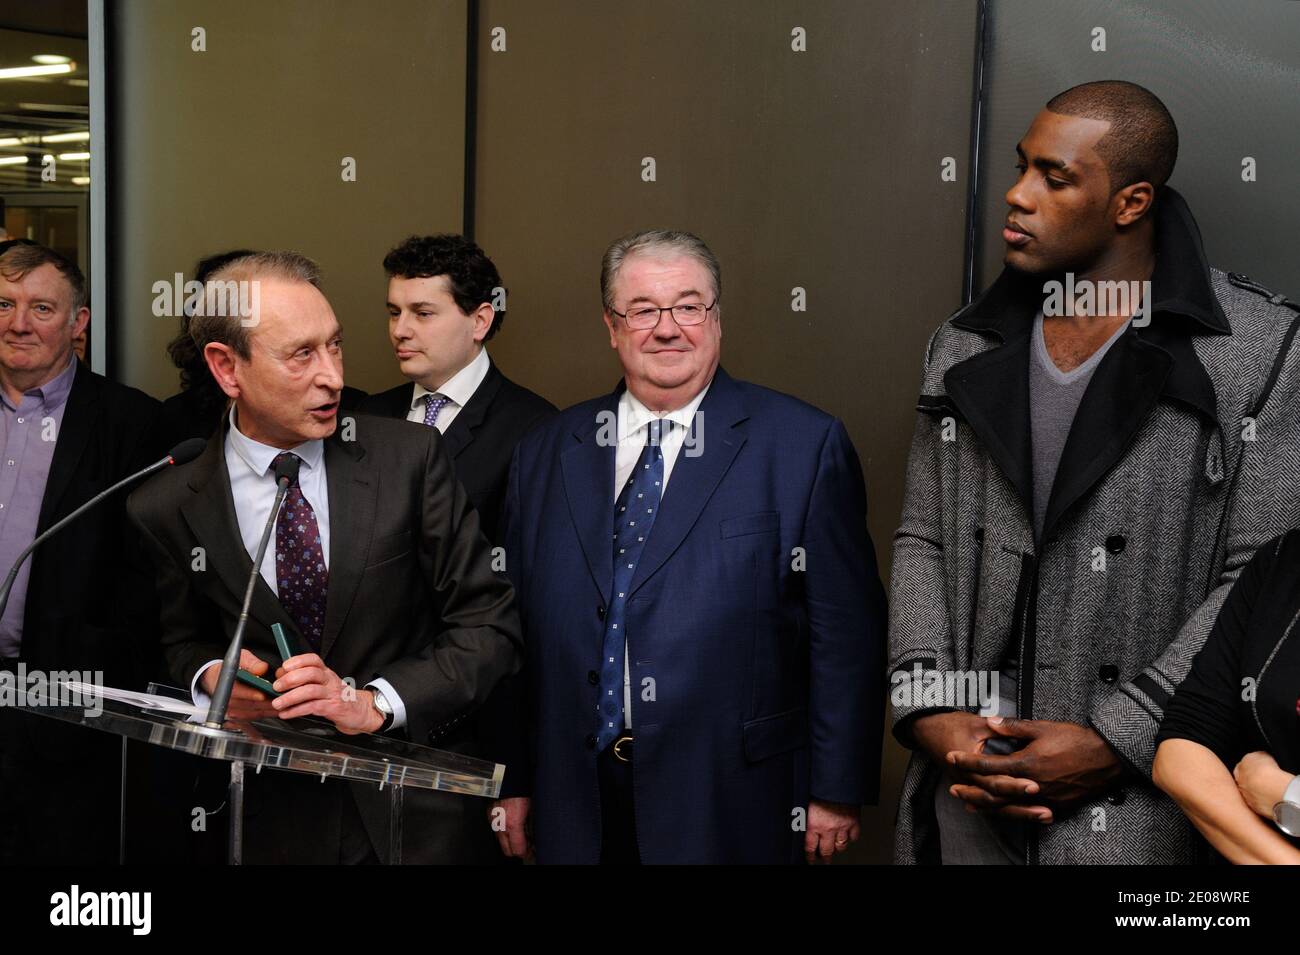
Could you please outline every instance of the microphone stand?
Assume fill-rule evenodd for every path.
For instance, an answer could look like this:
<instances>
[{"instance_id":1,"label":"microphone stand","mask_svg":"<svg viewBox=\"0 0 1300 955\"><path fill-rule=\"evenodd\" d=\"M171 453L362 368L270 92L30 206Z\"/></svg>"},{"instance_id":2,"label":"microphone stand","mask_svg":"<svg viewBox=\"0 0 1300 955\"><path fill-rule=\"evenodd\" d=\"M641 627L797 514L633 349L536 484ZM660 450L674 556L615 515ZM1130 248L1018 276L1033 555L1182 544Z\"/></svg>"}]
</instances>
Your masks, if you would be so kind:
<instances>
[{"instance_id":1,"label":"microphone stand","mask_svg":"<svg viewBox=\"0 0 1300 955\"><path fill-rule=\"evenodd\" d=\"M24 549L9 571L0 593L0 617L2 617L10 597L10 593L20 569L26 560L38 546L78 518L101 501L127 485L134 482L176 462L177 453L183 446L179 446L172 453L144 469L124 478L96 495L39 535ZM188 454L186 459L193 458L194 454ZM185 447L186 452L193 449Z\"/></svg>"},{"instance_id":2,"label":"microphone stand","mask_svg":"<svg viewBox=\"0 0 1300 955\"><path fill-rule=\"evenodd\" d=\"M279 511L290 484L296 476L297 468L295 459L291 474L285 469L277 469L277 490L275 500L260 539L246 588L239 618L222 664L217 684L212 697L204 726L213 729L221 729L224 724L229 701L239 666L244 632L249 618L251 601L260 570Z\"/></svg>"}]
</instances>

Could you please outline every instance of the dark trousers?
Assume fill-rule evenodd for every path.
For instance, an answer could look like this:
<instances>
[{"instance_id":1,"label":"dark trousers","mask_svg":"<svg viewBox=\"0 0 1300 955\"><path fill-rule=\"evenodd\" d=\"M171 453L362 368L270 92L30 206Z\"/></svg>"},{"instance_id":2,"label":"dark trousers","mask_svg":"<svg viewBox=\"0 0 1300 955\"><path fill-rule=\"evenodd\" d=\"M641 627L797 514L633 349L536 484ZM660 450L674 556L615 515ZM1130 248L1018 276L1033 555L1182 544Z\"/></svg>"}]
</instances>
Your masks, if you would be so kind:
<instances>
[{"instance_id":1,"label":"dark trousers","mask_svg":"<svg viewBox=\"0 0 1300 955\"><path fill-rule=\"evenodd\" d=\"M633 765L631 761L625 762L615 757L612 745L596 758L601 802L602 824L601 865L639 865L640 861L636 832L633 796Z\"/></svg>"}]
</instances>

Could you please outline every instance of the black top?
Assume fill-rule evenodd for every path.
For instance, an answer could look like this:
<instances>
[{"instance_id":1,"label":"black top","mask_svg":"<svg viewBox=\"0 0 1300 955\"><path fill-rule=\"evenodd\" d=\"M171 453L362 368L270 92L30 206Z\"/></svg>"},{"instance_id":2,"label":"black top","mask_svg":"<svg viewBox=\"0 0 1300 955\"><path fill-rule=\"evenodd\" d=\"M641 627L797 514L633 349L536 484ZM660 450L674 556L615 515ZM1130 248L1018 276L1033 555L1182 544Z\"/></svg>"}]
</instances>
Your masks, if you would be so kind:
<instances>
[{"instance_id":1,"label":"black top","mask_svg":"<svg viewBox=\"0 0 1300 955\"><path fill-rule=\"evenodd\" d=\"M1269 751L1286 773L1300 773L1300 637L1300 530L1292 530L1261 547L1233 585L1206 642L1168 708L1156 741L1182 737L1211 749L1230 770L1250 751Z\"/></svg>"}]
</instances>

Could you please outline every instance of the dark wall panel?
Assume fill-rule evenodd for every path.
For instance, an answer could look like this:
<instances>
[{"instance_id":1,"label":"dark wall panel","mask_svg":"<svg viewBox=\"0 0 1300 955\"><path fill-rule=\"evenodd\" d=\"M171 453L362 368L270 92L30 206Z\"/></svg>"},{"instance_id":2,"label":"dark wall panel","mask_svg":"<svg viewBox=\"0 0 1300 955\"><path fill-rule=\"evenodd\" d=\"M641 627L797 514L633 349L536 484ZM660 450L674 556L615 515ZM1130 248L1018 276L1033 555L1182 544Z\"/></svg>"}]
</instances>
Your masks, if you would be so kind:
<instances>
[{"instance_id":1,"label":"dark wall panel","mask_svg":"<svg viewBox=\"0 0 1300 955\"><path fill-rule=\"evenodd\" d=\"M1221 269L1242 272L1295 298L1300 295L1300 258L1294 251L1300 231L1300 190L1296 189L1300 157L1300 4L1289 0L1097 0L1083 5L1073 0L992 0L987 89L987 122L982 150L980 279L987 284L1000 272L1003 247L999 234L1007 209L1003 196L1014 180L1015 145L1048 98L1076 84L1097 79L1124 79L1146 86L1166 103L1180 131L1179 159L1169 183L1183 193L1200 224L1210 261ZM1242 181L1243 158L1255 158L1257 181ZM1093 30L1105 30L1106 51L1093 51Z\"/></svg>"}]
</instances>

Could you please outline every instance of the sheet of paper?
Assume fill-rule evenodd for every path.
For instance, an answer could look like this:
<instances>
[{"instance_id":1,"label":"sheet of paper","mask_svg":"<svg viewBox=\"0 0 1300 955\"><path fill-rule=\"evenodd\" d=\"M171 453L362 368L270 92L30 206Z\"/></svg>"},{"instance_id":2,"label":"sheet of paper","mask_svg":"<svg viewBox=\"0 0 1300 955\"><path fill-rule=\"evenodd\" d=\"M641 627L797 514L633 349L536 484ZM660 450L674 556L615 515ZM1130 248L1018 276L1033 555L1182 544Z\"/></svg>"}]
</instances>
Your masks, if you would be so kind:
<instances>
[{"instance_id":1,"label":"sheet of paper","mask_svg":"<svg viewBox=\"0 0 1300 955\"><path fill-rule=\"evenodd\" d=\"M97 696L148 709L191 716L200 715L200 708L192 702L165 696L96 685L73 681L60 681L62 685L83 696Z\"/></svg>"}]
</instances>

